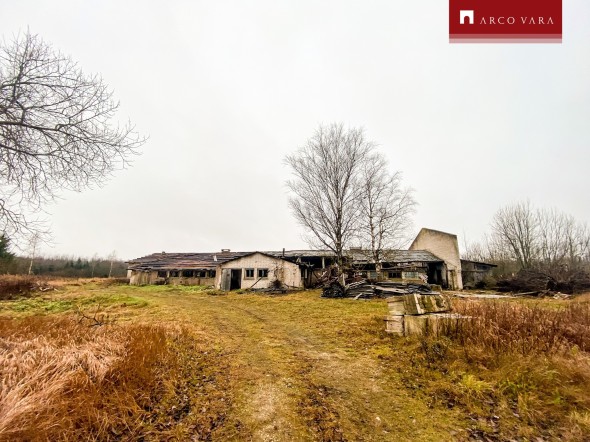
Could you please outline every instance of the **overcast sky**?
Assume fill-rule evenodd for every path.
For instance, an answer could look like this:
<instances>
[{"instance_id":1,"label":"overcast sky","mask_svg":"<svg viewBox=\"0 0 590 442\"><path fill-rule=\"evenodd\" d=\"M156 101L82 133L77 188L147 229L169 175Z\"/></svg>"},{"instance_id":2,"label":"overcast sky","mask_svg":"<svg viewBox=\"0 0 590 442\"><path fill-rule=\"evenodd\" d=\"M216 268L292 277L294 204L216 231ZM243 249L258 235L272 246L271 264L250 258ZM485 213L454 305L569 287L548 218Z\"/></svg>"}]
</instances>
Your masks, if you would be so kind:
<instances>
[{"instance_id":1,"label":"overcast sky","mask_svg":"<svg viewBox=\"0 0 590 442\"><path fill-rule=\"evenodd\" d=\"M259 250L305 248L302 232L289 211L285 181L290 174L282 159L306 142L320 123L340 122L365 129L367 137L380 145L395 170L403 171L405 184L414 187L419 205L414 225L447 231L474 241L487 231L494 212L503 205L529 198L536 206L555 207L582 220L590 220L589 180L590 142L590 1L564 0L563 44L448 44L448 4L446 0L403 1L246 0L236 1L18 1L0 3L4 39L28 28L77 61L86 73L99 72L121 102L119 119L131 119L139 131L150 136L130 170L119 171L103 188L78 193L64 192L62 200L48 208L55 243L45 254L104 255L115 250L123 260L161 251Z\"/></svg>"}]
</instances>

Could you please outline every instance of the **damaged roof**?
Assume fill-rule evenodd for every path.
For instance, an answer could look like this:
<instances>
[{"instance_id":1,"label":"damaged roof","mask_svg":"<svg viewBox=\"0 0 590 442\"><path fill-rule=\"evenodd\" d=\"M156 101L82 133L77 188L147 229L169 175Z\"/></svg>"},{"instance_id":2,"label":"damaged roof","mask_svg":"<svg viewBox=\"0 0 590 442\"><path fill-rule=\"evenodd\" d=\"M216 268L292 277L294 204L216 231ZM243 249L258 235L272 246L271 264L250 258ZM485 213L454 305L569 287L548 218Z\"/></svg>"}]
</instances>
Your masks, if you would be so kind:
<instances>
[{"instance_id":1,"label":"damaged roof","mask_svg":"<svg viewBox=\"0 0 590 442\"><path fill-rule=\"evenodd\" d=\"M257 252L234 252L224 251L217 253L156 253L128 261L128 269L135 270L180 270L184 269L205 270L211 270L225 262L252 254ZM390 250L385 252L384 261L390 263L429 262L442 262L444 261L426 250ZM303 258L320 258L325 257L334 258L334 252L327 250L292 250L290 251L261 251L260 253L290 261L294 261ZM353 263L360 264L371 262L368 252L355 249L346 252L347 257L352 257Z\"/></svg>"},{"instance_id":2,"label":"damaged roof","mask_svg":"<svg viewBox=\"0 0 590 442\"><path fill-rule=\"evenodd\" d=\"M169 253L163 252L149 255L136 259L128 261L128 268L134 270L172 270L189 269L204 270L215 269L219 264L248 254L252 252L231 252L209 253Z\"/></svg>"},{"instance_id":3,"label":"damaged roof","mask_svg":"<svg viewBox=\"0 0 590 442\"><path fill-rule=\"evenodd\" d=\"M382 262L395 263L420 262L443 262L443 260L430 252L425 250L386 250L383 254ZM371 262L369 251L361 250L355 250L348 253L348 256L352 256L353 262L358 264Z\"/></svg>"}]
</instances>

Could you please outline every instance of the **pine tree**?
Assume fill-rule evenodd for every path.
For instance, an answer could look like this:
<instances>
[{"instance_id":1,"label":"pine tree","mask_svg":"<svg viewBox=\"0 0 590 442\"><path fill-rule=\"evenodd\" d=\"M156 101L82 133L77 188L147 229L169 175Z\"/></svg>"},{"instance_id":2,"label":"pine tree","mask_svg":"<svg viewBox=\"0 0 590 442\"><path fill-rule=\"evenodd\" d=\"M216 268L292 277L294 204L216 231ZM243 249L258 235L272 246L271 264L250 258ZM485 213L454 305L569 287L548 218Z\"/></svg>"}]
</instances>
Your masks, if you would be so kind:
<instances>
[{"instance_id":1,"label":"pine tree","mask_svg":"<svg viewBox=\"0 0 590 442\"><path fill-rule=\"evenodd\" d=\"M9 237L4 234L0 235L0 272L4 273L9 271L12 263L13 263L15 256L10 250L10 241Z\"/></svg>"}]
</instances>

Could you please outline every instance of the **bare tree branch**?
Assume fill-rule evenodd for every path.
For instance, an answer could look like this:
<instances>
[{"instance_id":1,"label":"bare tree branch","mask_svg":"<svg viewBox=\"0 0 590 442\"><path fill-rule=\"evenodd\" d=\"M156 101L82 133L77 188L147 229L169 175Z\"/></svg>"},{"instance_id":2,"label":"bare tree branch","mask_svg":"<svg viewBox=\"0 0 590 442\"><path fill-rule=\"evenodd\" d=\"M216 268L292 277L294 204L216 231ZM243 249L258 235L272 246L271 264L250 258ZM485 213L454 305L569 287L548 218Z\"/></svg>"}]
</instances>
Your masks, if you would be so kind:
<instances>
[{"instance_id":1,"label":"bare tree branch","mask_svg":"<svg viewBox=\"0 0 590 442\"><path fill-rule=\"evenodd\" d=\"M365 139L363 130L354 128L346 130L342 124L332 124L328 126L320 126L306 144L294 154L286 157L285 161L291 168L295 178L286 183L295 196L290 199L290 206L298 222L308 230L309 234L306 239L312 247L326 247L335 253L339 265L343 264L344 250L357 233L359 219L359 198L362 191L358 185L363 164L374 149L374 145Z\"/></svg>"},{"instance_id":2,"label":"bare tree branch","mask_svg":"<svg viewBox=\"0 0 590 442\"><path fill-rule=\"evenodd\" d=\"M113 171L126 167L145 139L137 134L131 123L121 127L115 124L115 116L120 104L113 99L113 94L98 75L85 75L70 58L56 51L37 36L27 33L19 36L12 43L0 45L0 230L15 236L46 232L45 226L34 216L48 203L54 200L63 188L78 191L104 182Z\"/></svg>"},{"instance_id":3,"label":"bare tree branch","mask_svg":"<svg viewBox=\"0 0 590 442\"><path fill-rule=\"evenodd\" d=\"M517 269L531 269L542 272L555 278L567 273L588 270L590 263L590 232L586 224L577 221L574 217L554 209L535 209L528 201L506 206L497 211L492 222L492 235L485 238L482 244L475 243L470 245L465 256L472 259L490 262L502 265L504 269L510 268L509 262L517 263Z\"/></svg>"},{"instance_id":4,"label":"bare tree branch","mask_svg":"<svg viewBox=\"0 0 590 442\"><path fill-rule=\"evenodd\" d=\"M522 268L530 268L537 256L539 250L538 231L538 218L529 201L507 206L498 210L493 219L492 224L492 229L493 233L503 245L505 249L509 251Z\"/></svg>"},{"instance_id":5,"label":"bare tree branch","mask_svg":"<svg viewBox=\"0 0 590 442\"><path fill-rule=\"evenodd\" d=\"M362 165L359 183L361 191L359 195L359 209L361 218L357 234L357 238L362 248L368 252L369 257L374 264L377 274L381 273L382 263L385 259L388 251L401 247L408 239L409 230L412 225L411 215L414 213L416 204L412 189L402 187L401 182L402 177L400 171L392 174L388 171L387 160L380 154L375 153L367 157Z\"/></svg>"}]
</instances>

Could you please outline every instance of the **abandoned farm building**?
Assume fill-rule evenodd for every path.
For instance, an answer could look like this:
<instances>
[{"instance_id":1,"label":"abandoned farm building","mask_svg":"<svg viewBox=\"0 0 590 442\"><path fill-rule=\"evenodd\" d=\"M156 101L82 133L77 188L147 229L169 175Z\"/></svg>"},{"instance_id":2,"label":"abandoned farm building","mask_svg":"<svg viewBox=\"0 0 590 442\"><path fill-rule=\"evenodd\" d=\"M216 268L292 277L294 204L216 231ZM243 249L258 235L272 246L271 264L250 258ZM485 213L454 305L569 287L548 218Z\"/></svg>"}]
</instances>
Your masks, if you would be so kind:
<instances>
[{"instance_id":1,"label":"abandoned farm building","mask_svg":"<svg viewBox=\"0 0 590 442\"><path fill-rule=\"evenodd\" d=\"M327 250L309 250L233 252L227 248L215 253L156 253L128 262L128 276L132 285L156 284L210 285L223 290L244 289L248 288L261 289L277 286L292 288L311 288L329 272L336 259L334 254ZM346 256L348 267L352 268L355 276L381 280L418 281L441 285L445 288L463 289L462 266L466 265L466 275L481 281L494 265L460 260L457 236L429 229L422 229L408 250L389 250L384 253L381 270L378 274L366 251L361 249L350 249Z\"/></svg>"},{"instance_id":2,"label":"abandoned farm building","mask_svg":"<svg viewBox=\"0 0 590 442\"><path fill-rule=\"evenodd\" d=\"M493 269L497 265L482 262L463 259L461 259L461 264L463 284L464 288L476 288L485 282L486 277L490 275Z\"/></svg>"}]
</instances>

